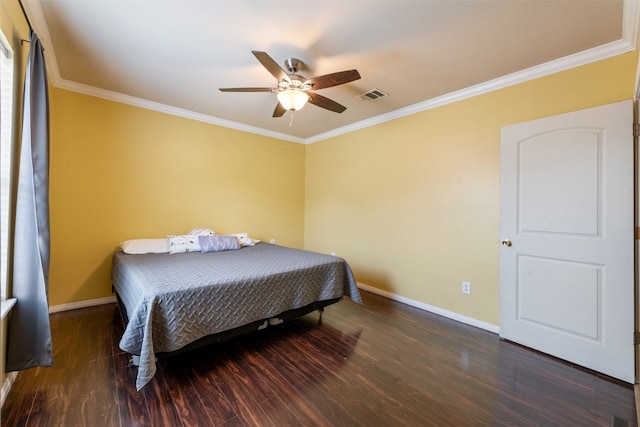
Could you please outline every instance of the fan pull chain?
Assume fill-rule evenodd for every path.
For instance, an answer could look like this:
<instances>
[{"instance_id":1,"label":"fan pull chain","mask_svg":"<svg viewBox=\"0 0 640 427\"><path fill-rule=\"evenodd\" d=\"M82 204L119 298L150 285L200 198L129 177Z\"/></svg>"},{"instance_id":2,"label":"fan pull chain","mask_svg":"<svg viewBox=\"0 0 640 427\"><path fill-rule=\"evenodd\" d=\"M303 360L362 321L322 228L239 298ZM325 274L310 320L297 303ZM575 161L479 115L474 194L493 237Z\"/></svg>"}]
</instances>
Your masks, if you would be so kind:
<instances>
[{"instance_id":1,"label":"fan pull chain","mask_svg":"<svg viewBox=\"0 0 640 427\"><path fill-rule=\"evenodd\" d=\"M289 127L292 127L293 122L293 118L294 110L292 110L294 109L290 110L291 114L290 120Z\"/></svg>"}]
</instances>

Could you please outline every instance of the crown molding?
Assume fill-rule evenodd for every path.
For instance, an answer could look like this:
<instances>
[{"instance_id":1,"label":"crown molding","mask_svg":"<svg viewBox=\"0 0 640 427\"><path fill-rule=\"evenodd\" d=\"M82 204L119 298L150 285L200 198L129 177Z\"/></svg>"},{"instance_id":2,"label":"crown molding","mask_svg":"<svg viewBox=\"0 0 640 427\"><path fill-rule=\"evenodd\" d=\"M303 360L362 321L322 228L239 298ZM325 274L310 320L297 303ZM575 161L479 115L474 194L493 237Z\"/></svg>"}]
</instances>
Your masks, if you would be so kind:
<instances>
[{"instance_id":1,"label":"crown molding","mask_svg":"<svg viewBox=\"0 0 640 427\"><path fill-rule=\"evenodd\" d=\"M229 128L282 140L303 144L307 141L301 138L261 128L227 120L181 108L176 107L131 96L67 80L59 79L58 83L54 83L55 87L100 98L172 115Z\"/></svg>"},{"instance_id":2,"label":"crown molding","mask_svg":"<svg viewBox=\"0 0 640 427\"><path fill-rule=\"evenodd\" d=\"M302 144L310 144L359 130L449 104L556 73L622 54L635 49L635 35L632 43L626 40L621 40L597 47L501 77L456 91L358 122L307 138L301 138L211 116L119 93L58 78L52 82L56 87L105 99L190 119L260 135Z\"/></svg>"},{"instance_id":3,"label":"crown molding","mask_svg":"<svg viewBox=\"0 0 640 427\"><path fill-rule=\"evenodd\" d=\"M431 109L467 99L521 83L611 57L616 56L634 50L635 42L632 46L627 40L621 40L562 58L472 86L405 107L400 109L308 138L304 141L309 144L376 125Z\"/></svg>"},{"instance_id":4,"label":"crown molding","mask_svg":"<svg viewBox=\"0 0 640 427\"><path fill-rule=\"evenodd\" d=\"M640 2L636 0L623 0L623 20L622 39L562 58L440 96L371 118L307 138L301 138L212 116L151 101L66 80L61 77L47 25L39 2L32 0L22 0L26 12L30 20L40 33L39 36L44 47L50 81L56 87L114 101L181 117L269 137L304 144L310 144L407 116L456 102L552 74L622 54L636 49L640 16ZM636 73L636 98L640 98L640 61Z\"/></svg>"}]
</instances>

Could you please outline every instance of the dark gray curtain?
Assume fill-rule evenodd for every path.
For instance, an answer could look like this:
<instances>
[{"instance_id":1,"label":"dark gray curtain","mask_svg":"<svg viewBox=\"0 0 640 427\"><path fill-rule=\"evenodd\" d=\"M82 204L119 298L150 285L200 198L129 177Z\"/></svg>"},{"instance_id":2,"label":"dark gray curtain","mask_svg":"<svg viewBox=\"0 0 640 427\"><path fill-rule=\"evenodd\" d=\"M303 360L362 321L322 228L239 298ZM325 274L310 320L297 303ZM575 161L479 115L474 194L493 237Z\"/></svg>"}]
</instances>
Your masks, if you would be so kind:
<instances>
[{"instance_id":1,"label":"dark gray curtain","mask_svg":"<svg viewBox=\"0 0 640 427\"><path fill-rule=\"evenodd\" d=\"M49 214L49 114L47 78L42 45L33 30L30 35L30 48L25 78L22 119L22 133L18 185L16 198L15 231L13 245L13 297L17 298L17 303L12 312L8 325L8 336L6 366L7 371L21 370L37 366L52 366L52 344L48 308L48 283L50 248Z\"/></svg>"}]
</instances>

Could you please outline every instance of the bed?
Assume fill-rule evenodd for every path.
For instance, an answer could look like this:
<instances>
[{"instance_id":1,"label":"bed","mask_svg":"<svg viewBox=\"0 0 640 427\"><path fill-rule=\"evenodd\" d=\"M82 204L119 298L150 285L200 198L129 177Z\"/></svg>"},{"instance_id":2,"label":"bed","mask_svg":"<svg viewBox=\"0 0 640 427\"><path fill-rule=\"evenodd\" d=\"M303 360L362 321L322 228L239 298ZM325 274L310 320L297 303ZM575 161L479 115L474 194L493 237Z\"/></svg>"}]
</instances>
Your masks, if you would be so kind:
<instances>
[{"instance_id":1,"label":"bed","mask_svg":"<svg viewBox=\"0 0 640 427\"><path fill-rule=\"evenodd\" d=\"M139 390L152 379L156 371L156 357L186 349L204 342L216 342L236 334L254 330L317 310L339 301L345 294L355 302L363 303L350 267L343 258L264 243L239 249L205 253L153 253L132 255L119 251L114 254L112 265L112 281L125 322L125 329L119 344L121 349L135 356L139 364L135 387Z\"/></svg>"}]
</instances>

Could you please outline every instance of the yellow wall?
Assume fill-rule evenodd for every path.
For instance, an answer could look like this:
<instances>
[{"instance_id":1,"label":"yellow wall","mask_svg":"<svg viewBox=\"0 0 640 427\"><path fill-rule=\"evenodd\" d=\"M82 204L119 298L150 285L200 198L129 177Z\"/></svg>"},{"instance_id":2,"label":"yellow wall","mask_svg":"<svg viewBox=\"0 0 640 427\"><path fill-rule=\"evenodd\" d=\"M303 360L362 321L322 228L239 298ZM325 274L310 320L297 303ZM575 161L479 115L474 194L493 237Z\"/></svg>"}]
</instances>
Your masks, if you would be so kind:
<instances>
[{"instance_id":1,"label":"yellow wall","mask_svg":"<svg viewBox=\"0 0 640 427\"><path fill-rule=\"evenodd\" d=\"M245 232L259 239L275 238L278 244L303 248L304 170L305 146L190 120L59 89L50 89L51 126L50 185L51 241L50 306L111 296L110 269L111 257L121 240L186 233L195 227L209 227L220 233Z\"/></svg>"},{"instance_id":2,"label":"yellow wall","mask_svg":"<svg viewBox=\"0 0 640 427\"><path fill-rule=\"evenodd\" d=\"M247 232L261 239L276 238L278 243L341 255L351 263L359 282L495 325L499 324L498 257L500 128L504 125L616 101L633 98L636 53L630 53L306 146L241 132L58 89L51 89L51 211L52 249L50 287L51 306L110 296L110 259L120 240L143 237L160 237L202 226L221 232ZM459 288L462 280L472 281L472 295L463 295Z\"/></svg>"},{"instance_id":3,"label":"yellow wall","mask_svg":"<svg viewBox=\"0 0 640 427\"><path fill-rule=\"evenodd\" d=\"M343 256L350 262L358 281L405 297L495 325L499 325L499 195L500 130L505 125L632 98L637 58L634 52L493 92L313 144L307 147L306 160L305 245L307 249ZM471 281L472 295L461 294L461 281Z\"/></svg>"},{"instance_id":4,"label":"yellow wall","mask_svg":"<svg viewBox=\"0 0 640 427\"><path fill-rule=\"evenodd\" d=\"M23 81L29 47L28 43L21 44L21 40L29 40L29 30L28 25L17 1L6 1L4 0L0 2L0 28L13 49L14 57L14 111L21 111L21 101ZM0 387L5 383L6 377L4 368L5 364L7 319L5 317L0 326ZM19 114L16 114L13 126L14 141L18 141L20 123L18 119ZM14 152L19 151L14 146Z\"/></svg>"}]
</instances>

